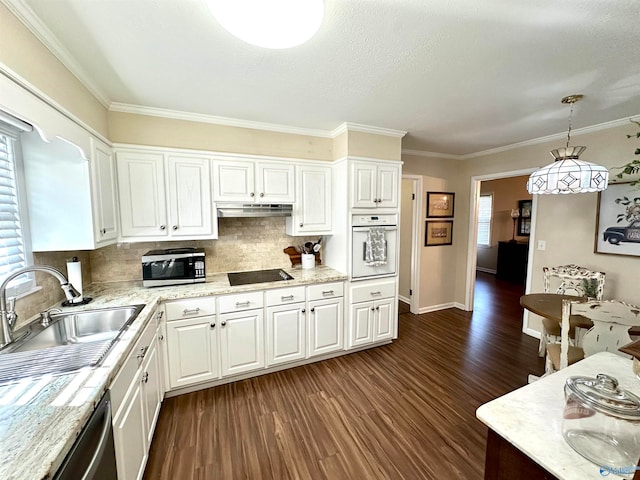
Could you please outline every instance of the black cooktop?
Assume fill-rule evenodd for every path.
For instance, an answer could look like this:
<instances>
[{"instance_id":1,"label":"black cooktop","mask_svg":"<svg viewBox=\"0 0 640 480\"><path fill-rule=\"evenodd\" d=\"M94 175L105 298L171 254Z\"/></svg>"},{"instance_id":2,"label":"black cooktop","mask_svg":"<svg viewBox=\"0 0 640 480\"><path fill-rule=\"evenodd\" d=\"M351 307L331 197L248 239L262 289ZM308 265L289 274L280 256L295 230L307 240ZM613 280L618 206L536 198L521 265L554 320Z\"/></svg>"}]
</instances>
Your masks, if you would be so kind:
<instances>
[{"instance_id":1,"label":"black cooktop","mask_svg":"<svg viewBox=\"0 0 640 480\"><path fill-rule=\"evenodd\" d=\"M230 285L234 286L258 283L282 281L294 279L293 277L280 269L270 269L268 270L262 270L241 272L227 273Z\"/></svg>"}]
</instances>

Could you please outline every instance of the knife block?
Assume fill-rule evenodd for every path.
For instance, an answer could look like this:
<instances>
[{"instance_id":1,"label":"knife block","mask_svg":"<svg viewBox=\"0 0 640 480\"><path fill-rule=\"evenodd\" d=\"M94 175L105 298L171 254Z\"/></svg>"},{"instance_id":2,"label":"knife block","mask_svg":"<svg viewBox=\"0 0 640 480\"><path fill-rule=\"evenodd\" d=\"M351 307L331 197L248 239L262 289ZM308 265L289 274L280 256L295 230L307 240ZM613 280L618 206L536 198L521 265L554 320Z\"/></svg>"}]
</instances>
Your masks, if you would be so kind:
<instances>
[{"instance_id":1,"label":"knife block","mask_svg":"<svg viewBox=\"0 0 640 480\"><path fill-rule=\"evenodd\" d=\"M289 246L282 251L288 255L291 262L292 267L295 267L297 265L301 265L301 254L293 246ZM314 253L316 265L320 265L321 261L320 252Z\"/></svg>"}]
</instances>

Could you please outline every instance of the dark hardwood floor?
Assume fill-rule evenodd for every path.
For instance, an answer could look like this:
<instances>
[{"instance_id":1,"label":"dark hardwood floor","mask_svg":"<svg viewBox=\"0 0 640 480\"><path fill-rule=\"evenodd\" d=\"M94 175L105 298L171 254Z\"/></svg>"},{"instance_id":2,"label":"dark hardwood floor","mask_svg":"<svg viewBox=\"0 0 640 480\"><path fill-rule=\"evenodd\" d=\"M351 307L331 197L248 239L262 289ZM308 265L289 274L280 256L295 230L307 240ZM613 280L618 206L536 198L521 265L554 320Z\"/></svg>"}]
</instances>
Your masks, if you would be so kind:
<instances>
[{"instance_id":1,"label":"dark hardwood floor","mask_svg":"<svg viewBox=\"0 0 640 480\"><path fill-rule=\"evenodd\" d=\"M518 302L523 288L495 280L494 276L479 273L474 313L453 309L415 316L401 307L398 339L390 345L164 400L145 475L145 479L332 479L482 479L487 428L475 418L475 410L481 404L526 384L528 373L542 374L544 361L537 356L537 340L521 333L522 310Z\"/></svg>"}]
</instances>

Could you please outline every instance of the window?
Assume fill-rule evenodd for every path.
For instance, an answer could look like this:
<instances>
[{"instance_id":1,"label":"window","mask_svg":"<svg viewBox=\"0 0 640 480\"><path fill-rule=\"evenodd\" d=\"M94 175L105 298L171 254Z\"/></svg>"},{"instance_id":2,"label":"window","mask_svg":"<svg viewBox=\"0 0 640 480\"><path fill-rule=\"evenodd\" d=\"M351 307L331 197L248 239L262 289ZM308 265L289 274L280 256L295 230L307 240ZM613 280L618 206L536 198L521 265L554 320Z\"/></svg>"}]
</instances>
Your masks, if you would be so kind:
<instances>
[{"instance_id":1,"label":"window","mask_svg":"<svg viewBox=\"0 0 640 480\"><path fill-rule=\"evenodd\" d=\"M493 198L492 194L482 194L479 199L478 222L478 228L477 245L490 246L492 211L492 204Z\"/></svg>"},{"instance_id":2,"label":"window","mask_svg":"<svg viewBox=\"0 0 640 480\"><path fill-rule=\"evenodd\" d=\"M21 209L20 192L20 184L18 174L20 163L20 147L17 137L18 131L0 121L0 280L5 277L11 272L30 264L30 254L22 225L26 215ZM16 296L27 292L35 286L33 275L24 275L14 280L7 290L7 296Z\"/></svg>"}]
</instances>

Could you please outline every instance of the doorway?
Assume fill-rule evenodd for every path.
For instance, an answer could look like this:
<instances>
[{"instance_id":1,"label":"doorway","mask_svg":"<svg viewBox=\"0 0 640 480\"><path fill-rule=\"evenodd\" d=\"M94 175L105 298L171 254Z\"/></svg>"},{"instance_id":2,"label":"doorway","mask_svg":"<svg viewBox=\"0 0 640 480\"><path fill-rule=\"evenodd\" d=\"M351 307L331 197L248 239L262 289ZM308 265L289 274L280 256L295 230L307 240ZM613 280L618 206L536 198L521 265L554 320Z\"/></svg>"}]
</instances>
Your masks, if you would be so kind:
<instances>
[{"instance_id":1,"label":"doorway","mask_svg":"<svg viewBox=\"0 0 640 480\"><path fill-rule=\"evenodd\" d=\"M419 200L422 190L422 176L402 175L400 206L401 208L400 221L399 276L399 299L410 306L410 313L419 314L420 278L420 251L418 245L420 232L421 204Z\"/></svg>"},{"instance_id":2,"label":"doorway","mask_svg":"<svg viewBox=\"0 0 640 480\"><path fill-rule=\"evenodd\" d=\"M535 217L537 202L536 196L531 197L525 189L526 180L533 169L471 177L471 184L469 228L470 233L468 247L469 256L467 264L465 305L467 310L473 310L476 278L476 270L498 274L498 252L501 247L510 247L514 250L522 250L524 242L528 239L532 246L535 232ZM491 216L491 230L489 244L484 246L477 244L480 214L479 210L481 194L493 194L493 212ZM532 200L528 228L528 235L519 235L522 231L518 231L518 218L514 221L511 215L511 210L520 210L520 200ZM525 271L520 273L526 278L522 286L525 292L530 289L531 281L531 267L532 249L524 247L525 258L519 267ZM528 316L525 311L522 330L526 333L530 334L528 327ZM509 186L511 182L517 182L522 185L513 192L509 193ZM508 260L507 265L513 265ZM511 240L517 241L512 244Z\"/></svg>"}]
</instances>

